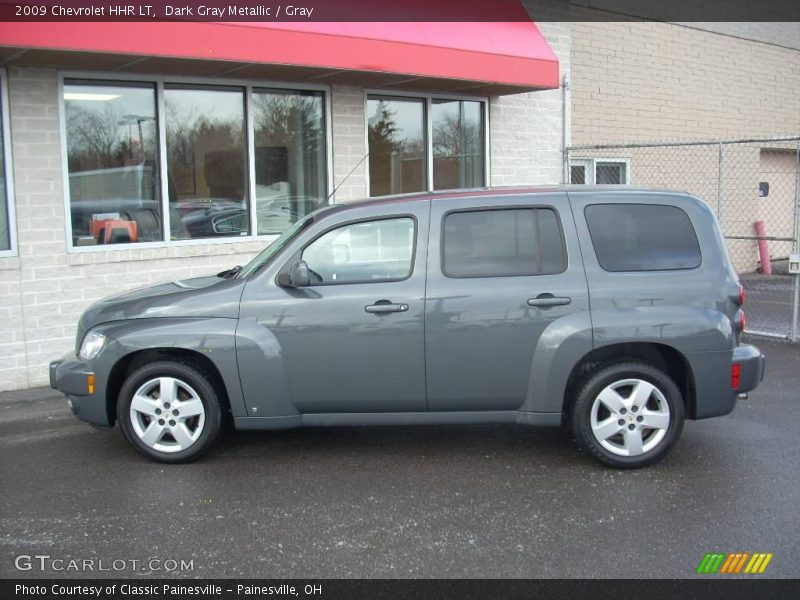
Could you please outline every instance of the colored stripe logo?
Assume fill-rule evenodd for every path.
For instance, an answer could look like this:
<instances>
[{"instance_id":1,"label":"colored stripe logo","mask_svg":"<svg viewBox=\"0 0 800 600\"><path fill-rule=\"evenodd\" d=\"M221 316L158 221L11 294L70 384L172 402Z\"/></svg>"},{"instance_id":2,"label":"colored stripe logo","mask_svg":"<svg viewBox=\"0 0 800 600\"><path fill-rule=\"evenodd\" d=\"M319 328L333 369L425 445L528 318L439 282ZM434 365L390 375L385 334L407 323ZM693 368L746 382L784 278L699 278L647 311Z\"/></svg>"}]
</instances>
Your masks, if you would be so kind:
<instances>
[{"instance_id":1,"label":"colored stripe logo","mask_svg":"<svg viewBox=\"0 0 800 600\"><path fill-rule=\"evenodd\" d=\"M764 573L773 556L773 553L755 553L741 552L739 553L706 553L696 570L697 574L760 574Z\"/></svg>"}]
</instances>

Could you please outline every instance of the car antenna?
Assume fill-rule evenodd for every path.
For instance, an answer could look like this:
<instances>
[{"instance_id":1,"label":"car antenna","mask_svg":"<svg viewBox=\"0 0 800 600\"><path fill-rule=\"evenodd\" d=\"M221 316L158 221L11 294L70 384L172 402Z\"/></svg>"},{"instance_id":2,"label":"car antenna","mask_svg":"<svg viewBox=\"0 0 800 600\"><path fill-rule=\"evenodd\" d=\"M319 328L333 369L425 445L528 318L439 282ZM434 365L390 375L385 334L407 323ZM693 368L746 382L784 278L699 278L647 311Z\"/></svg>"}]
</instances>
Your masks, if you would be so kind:
<instances>
[{"instance_id":1,"label":"car antenna","mask_svg":"<svg viewBox=\"0 0 800 600\"><path fill-rule=\"evenodd\" d=\"M340 188L349 178L360 165L366 160L370 153L369 154L369 150L353 167L346 176L334 189L326 198L326 204L328 204L330 200L336 193Z\"/></svg>"}]
</instances>

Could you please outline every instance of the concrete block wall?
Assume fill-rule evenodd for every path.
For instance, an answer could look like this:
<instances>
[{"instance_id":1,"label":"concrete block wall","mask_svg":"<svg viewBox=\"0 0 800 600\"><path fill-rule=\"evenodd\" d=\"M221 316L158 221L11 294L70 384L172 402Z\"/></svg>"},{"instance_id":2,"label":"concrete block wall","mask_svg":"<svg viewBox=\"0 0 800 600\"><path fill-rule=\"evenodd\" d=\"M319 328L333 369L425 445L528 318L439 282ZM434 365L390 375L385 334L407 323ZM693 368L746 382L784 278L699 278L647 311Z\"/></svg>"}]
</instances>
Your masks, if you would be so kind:
<instances>
[{"instance_id":1,"label":"concrete block wall","mask_svg":"<svg viewBox=\"0 0 800 600\"><path fill-rule=\"evenodd\" d=\"M562 181L563 164L562 151L563 139L562 98L563 90L556 89L491 98L489 115L491 147L490 152L491 185L496 186L531 184L556 184ZM570 80L571 22L539 22L538 27L559 60L561 77ZM567 124L569 127L569 114L567 114Z\"/></svg>"},{"instance_id":2,"label":"concrete block wall","mask_svg":"<svg viewBox=\"0 0 800 600\"><path fill-rule=\"evenodd\" d=\"M331 91L332 135L334 142L333 188L338 189L333 200L338 203L363 199L367 194L368 159L363 159L366 153L365 116L365 96L363 88L355 86L333 85Z\"/></svg>"},{"instance_id":3,"label":"concrete block wall","mask_svg":"<svg viewBox=\"0 0 800 600\"><path fill-rule=\"evenodd\" d=\"M8 73L9 104L19 256L0 259L0 391L48 384L48 363L74 347L77 320L84 309L101 298L131 288L216 272L247 261L266 244L262 241L99 251L67 254L62 162L59 126L57 74L55 70L11 68Z\"/></svg>"},{"instance_id":4,"label":"concrete block wall","mask_svg":"<svg viewBox=\"0 0 800 600\"><path fill-rule=\"evenodd\" d=\"M800 47L782 46L770 41L793 39L792 35L778 35L800 30L797 23L763 23L755 30L747 23L729 23L715 31L681 24L646 22L575 22L573 26L572 58L573 144L602 144L657 140L734 138L800 133Z\"/></svg>"}]
</instances>

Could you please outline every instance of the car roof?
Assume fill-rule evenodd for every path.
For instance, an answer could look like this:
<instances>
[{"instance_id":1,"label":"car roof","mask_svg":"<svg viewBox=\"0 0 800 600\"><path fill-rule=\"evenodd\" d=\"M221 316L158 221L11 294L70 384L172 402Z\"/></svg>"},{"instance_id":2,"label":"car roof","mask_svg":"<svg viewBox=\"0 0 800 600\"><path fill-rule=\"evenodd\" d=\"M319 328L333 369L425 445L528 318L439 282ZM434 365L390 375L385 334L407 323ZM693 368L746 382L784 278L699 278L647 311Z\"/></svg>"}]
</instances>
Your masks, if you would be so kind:
<instances>
[{"instance_id":1,"label":"car roof","mask_svg":"<svg viewBox=\"0 0 800 600\"><path fill-rule=\"evenodd\" d=\"M351 207L408 202L423 200L444 200L454 198L490 196L510 196L544 194L557 192L576 193L630 192L660 194L673 194L685 196L691 196L689 192L659 189L642 186L620 185L588 185L571 184L567 185L507 186L420 192L372 197L354 201L330 205L321 211L337 212Z\"/></svg>"}]
</instances>

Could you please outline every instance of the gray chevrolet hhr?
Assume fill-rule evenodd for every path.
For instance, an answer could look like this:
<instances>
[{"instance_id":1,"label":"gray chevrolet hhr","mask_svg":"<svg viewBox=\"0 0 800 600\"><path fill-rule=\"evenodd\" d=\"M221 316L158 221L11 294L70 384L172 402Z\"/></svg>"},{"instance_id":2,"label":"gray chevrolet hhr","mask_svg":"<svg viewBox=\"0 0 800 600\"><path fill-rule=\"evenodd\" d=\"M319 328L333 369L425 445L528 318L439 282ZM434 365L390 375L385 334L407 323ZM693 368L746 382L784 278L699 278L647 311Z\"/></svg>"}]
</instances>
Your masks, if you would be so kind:
<instances>
[{"instance_id":1,"label":"gray chevrolet hhr","mask_svg":"<svg viewBox=\"0 0 800 600\"><path fill-rule=\"evenodd\" d=\"M642 467L661 459L679 438L685 418L702 419L731 413L739 396L757 387L764 373L764 357L756 347L742 344L744 292L731 265L716 219L706 203L687 194L627 188L581 187L498 189L391 197L323 208L300 220L248 264L213 276L166 283L108 298L88 308L79 321L75 352L49 365L51 386L63 392L73 413L93 425L112 426L117 420L132 447L153 460L172 463L194 460L212 445L227 418L239 429L276 429L302 426L472 423L569 424L578 443L604 464L620 468Z\"/></svg>"}]
</instances>

